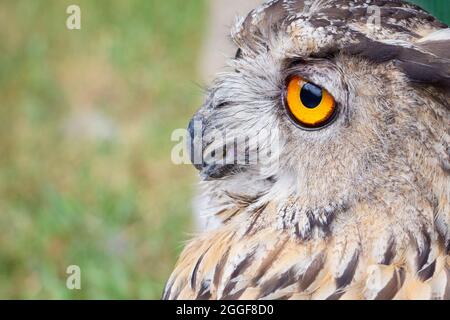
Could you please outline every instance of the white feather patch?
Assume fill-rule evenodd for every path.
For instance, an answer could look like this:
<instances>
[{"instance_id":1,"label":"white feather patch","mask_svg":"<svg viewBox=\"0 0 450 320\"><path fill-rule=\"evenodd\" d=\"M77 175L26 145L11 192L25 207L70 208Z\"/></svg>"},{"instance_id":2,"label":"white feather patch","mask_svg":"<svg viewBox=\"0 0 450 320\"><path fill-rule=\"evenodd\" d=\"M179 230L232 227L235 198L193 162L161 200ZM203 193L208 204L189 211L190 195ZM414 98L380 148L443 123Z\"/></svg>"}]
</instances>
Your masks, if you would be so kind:
<instances>
[{"instance_id":1,"label":"white feather patch","mask_svg":"<svg viewBox=\"0 0 450 320\"><path fill-rule=\"evenodd\" d=\"M421 43L433 41L443 41L450 40L450 28L446 28L448 29L444 29L436 31L424 37L417 41L417 43Z\"/></svg>"}]
</instances>

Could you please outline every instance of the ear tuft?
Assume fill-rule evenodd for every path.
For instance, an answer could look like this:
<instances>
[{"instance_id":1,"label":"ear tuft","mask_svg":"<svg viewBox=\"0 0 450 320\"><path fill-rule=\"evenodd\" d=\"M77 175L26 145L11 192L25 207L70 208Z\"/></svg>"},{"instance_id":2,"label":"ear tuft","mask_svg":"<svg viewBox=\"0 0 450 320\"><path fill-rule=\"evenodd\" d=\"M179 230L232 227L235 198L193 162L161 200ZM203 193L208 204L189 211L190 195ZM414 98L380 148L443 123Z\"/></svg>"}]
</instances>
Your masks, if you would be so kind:
<instances>
[{"instance_id":1,"label":"ear tuft","mask_svg":"<svg viewBox=\"0 0 450 320\"><path fill-rule=\"evenodd\" d=\"M438 87L442 87L446 90L450 89L450 28L437 31L414 43L394 42L386 42L373 40L366 37L362 37L359 42L344 48L343 51L348 54L357 55L361 56L375 63L382 63L390 61L394 61L401 71L413 82L428 84Z\"/></svg>"},{"instance_id":2,"label":"ear tuft","mask_svg":"<svg viewBox=\"0 0 450 320\"><path fill-rule=\"evenodd\" d=\"M435 31L415 43L416 49L403 49L398 61L400 67L411 80L430 84L447 88L450 88L450 28Z\"/></svg>"}]
</instances>

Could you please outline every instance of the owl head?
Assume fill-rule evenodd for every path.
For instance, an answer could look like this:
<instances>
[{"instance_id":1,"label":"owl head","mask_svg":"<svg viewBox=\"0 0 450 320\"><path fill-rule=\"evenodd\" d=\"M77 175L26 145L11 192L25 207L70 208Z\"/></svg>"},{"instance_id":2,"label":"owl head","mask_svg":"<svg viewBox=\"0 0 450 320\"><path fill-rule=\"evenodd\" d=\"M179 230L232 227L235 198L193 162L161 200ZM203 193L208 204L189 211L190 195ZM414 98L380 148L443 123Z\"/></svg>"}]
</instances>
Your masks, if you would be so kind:
<instances>
[{"instance_id":1,"label":"owl head","mask_svg":"<svg viewBox=\"0 0 450 320\"><path fill-rule=\"evenodd\" d=\"M200 172L207 213L217 213L234 206L250 206L269 202L278 207L281 226L293 218L286 214L293 205L299 207L306 222L295 231L300 237L309 237L312 224L321 232L325 232L330 221L354 206L370 202L380 209L393 210L400 207L409 215L419 214L426 202L439 210L448 210L437 202L448 192L449 157L450 89L450 29L420 8L402 0L276 0L266 2L243 19L239 19L232 31L232 39L236 46L236 56L229 61L229 70L220 74L208 90L206 100L189 124L192 162Z\"/></svg>"}]
</instances>

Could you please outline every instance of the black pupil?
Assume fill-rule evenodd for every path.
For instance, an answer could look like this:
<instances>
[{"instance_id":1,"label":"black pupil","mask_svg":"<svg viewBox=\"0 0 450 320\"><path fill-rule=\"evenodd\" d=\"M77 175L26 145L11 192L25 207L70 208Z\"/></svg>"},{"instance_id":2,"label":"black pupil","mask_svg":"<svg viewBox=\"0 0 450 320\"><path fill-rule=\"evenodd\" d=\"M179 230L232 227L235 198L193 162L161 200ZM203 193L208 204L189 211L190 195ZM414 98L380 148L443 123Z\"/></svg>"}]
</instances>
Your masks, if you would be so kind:
<instances>
[{"instance_id":1,"label":"black pupil","mask_svg":"<svg viewBox=\"0 0 450 320\"><path fill-rule=\"evenodd\" d=\"M319 105L322 100L322 88L319 87L311 83L306 83L301 90L300 95L301 102L302 102L304 106L311 109L315 108Z\"/></svg>"}]
</instances>

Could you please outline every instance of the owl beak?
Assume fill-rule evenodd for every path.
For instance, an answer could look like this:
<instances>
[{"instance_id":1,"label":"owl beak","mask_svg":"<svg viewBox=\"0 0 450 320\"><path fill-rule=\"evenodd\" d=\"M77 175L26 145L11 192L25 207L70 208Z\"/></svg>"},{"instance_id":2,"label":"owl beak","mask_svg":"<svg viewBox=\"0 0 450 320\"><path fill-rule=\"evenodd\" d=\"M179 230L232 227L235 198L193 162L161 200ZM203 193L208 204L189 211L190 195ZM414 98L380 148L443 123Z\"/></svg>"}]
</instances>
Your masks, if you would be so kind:
<instances>
[{"instance_id":1,"label":"owl beak","mask_svg":"<svg viewBox=\"0 0 450 320\"><path fill-rule=\"evenodd\" d=\"M189 135L188 144L188 151L190 155L190 160L193 165L197 170L202 171L204 166L203 155L203 121L197 117L194 117L190 122L187 130Z\"/></svg>"},{"instance_id":2,"label":"owl beak","mask_svg":"<svg viewBox=\"0 0 450 320\"><path fill-rule=\"evenodd\" d=\"M210 143L204 141L205 129L204 122L201 117L197 116L190 121L187 131L189 135L188 144L188 149L190 156L191 162L196 169L200 171L200 177L205 181L220 179L233 175L238 169L236 164L227 164L209 163L205 161L204 154L210 146Z\"/></svg>"},{"instance_id":3,"label":"owl beak","mask_svg":"<svg viewBox=\"0 0 450 320\"><path fill-rule=\"evenodd\" d=\"M236 166L234 165L208 165L210 166L205 166L200 172L200 176L204 181L208 181L220 179L227 177L232 175L236 168Z\"/></svg>"}]
</instances>

